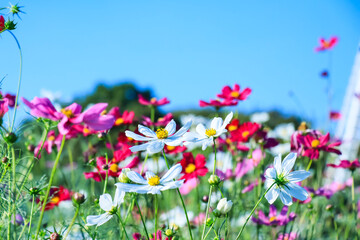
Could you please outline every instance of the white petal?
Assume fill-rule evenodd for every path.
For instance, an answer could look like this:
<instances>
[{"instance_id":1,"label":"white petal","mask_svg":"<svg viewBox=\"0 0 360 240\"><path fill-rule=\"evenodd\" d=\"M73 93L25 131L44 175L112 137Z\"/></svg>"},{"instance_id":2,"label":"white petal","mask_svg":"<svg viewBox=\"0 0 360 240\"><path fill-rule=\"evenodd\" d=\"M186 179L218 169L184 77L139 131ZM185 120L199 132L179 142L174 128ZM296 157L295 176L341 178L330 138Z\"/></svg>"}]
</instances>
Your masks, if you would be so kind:
<instances>
[{"instance_id":1,"label":"white petal","mask_svg":"<svg viewBox=\"0 0 360 240\"><path fill-rule=\"evenodd\" d=\"M99 204L101 208L105 211L110 211L112 207L112 199L111 195L106 193L106 194L101 195L99 200Z\"/></svg>"},{"instance_id":2,"label":"white petal","mask_svg":"<svg viewBox=\"0 0 360 240\"><path fill-rule=\"evenodd\" d=\"M264 185L265 189L268 189L275 181L272 179L268 179L268 177L265 181Z\"/></svg>"},{"instance_id":3,"label":"white petal","mask_svg":"<svg viewBox=\"0 0 360 240\"><path fill-rule=\"evenodd\" d=\"M147 149L147 148L151 143L152 142L148 142L143 144L137 145L134 146L129 148L134 154L134 152L143 151Z\"/></svg>"},{"instance_id":4,"label":"white petal","mask_svg":"<svg viewBox=\"0 0 360 240\"><path fill-rule=\"evenodd\" d=\"M292 205L292 198L290 194L286 189L286 187L282 189L280 189L280 195L279 193L280 198L283 203L283 204L288 206Z\"/></svg>"},{"instance_id":5,"label":"white petal","mask_svg":"<svg viewBox=\"0 0 360 240\"><path fill-rule=\"evenodd\" d=\"M138 141L149 141L154 139L155 138L150 138L142 136L128 130L126 130L125 133L126 136Z\"/></svg>"},{"instance_id":6,"label":"white petal","mask_svg":"<svg viewBox=\"0 0 360 240\"><path fill-rule=\"evenodd\" d=\"M309 171L301 170L297 170L299 171L294 171L290 173L286 176L286 179L291 182L298 182L303 180L310 176L310 172Z\"/></svg>"},{"instance_id":7,"label":"white petal","mask_svg":"<svg viewBox=\"0 0 360 240\"><path fill-rule=\"evenodd\" d=\"M175 132L176 128L176 124L174 120L172 120L166 125L165 130L169 131L168 132L169 137L171 135Z\"/></svg>"},{"instance_id":8,"label":"white petal","mask_svg":"<svg viewBox=\"0 0 360 240\"><path fill-rule=\"evenodd\" d=\"M217 132L222 132L218 134L218 136L228 131L225 129L228 124L229 124L233 116L233 112L230 112L226 117L222 125L218 130L217 128Z\"/></svg>"},{"instance_id":9,"label":"white petal","mask_svg":"<svg viewBox=\"0 0 360 240\"><path fill-rule=\"evenodd\" d=\"M103 213L105 214L97 215L93 215L87 216L86 221L87 222L86 225L89 226L96 225L100 225L106 222L111 218L111 215L107 213ZM110 218L107 217L109 217L110 215Z\"/></svg>"},{"instance_id":10,"label":"white petal","mask_svg":"<svg viewBox=\"0 0 360 240\"><path fill-rule=\"evenodd\" d=\"M279 175L282 173L281 162L281 154L278 154L274 159L274 166L278 176Z\"/></svg>"},{"instance_id":11,"label":"white petal","mask_svg":"<svg viewBox=\"0 0 360 240\"><path fill-rule=\"evenodd\" d=\"M138 128L139 132L148 137L155 138L157 138L157 136L155 132L149 128L144 126L140 124L139 123Z\"/></svg>"},{"instance_id":12,"label":"white petal","mask_svg":"<svg viewBox=\"0 0 360 240\"><path fill-rule=\"evenodd\" d=\"M161 194L160 188L161 190L162 186L149 186L149 189L147 190L147 194Z\"/></svg>"},{"instance_id":13,"label":"white petal","mask_svg":"<svg viewBox=\"0 0 360 240\"><path fill-rule=\"evenodd\" d=\"M156 176L155 175L153 172L149 171L148 171L145 173L147 181L152 177Z\"/></svg>"},{"instance_id":14,"label":"white petal","mask_svg":"<svg viewBox=\"0 0 360 240\"><path fill-rule=\"evenodd\" d=\"M177 178L180 174L182 170L182 168L181 164L176 164L176 165L170 168L164 176L160 179L160 183L162 184L169 181L173 181L172 180Z\"/></svg>"},{"instance_id":15,"label":"white petal","mask_svg":"<svg viewBox=\"0 0 360 240\"><path fill-rule=\"evenodd\" d=\"M203 140L202 144L202 148L203 152L209 145L212 145L213 141L213 137L211 136L210 138L206 139Z\"/></svg>"},{"instance_id":16,"label":"white petal","mask_svg":"<svg viewBox=\"0 0 360 240\"><path fill-rule=\"evenodd\" d=\"M175 138L172 136L168 138L163 140L163 141L166 145L173 146L178 146L183 142L183 138L181 137L175 137Z\"/></svg>"},{"instance_id":17,"label":"white petal","mask_svg":"<svg viewBox=\"0 0 360 240\"><path fill-rule=\"evenodd\" d=\"M151 154L157 153L163 150L164 146L164 142L162 141L153 141L153 143L152 141L148 147L147 146L147 151Z\"/></svg>"},{"instance_id":18,"label":"white petal","mask_svg":"<svg viewBox=\"0 0 360 240\"><path fill-rule=\"evenodd\" d=\"M222 128L219 130L217 130L215 135L213 136L217 137L227 132L227 130Z\"/></svg>"},{"instance_id":19,"label":"white petal","mask_svg":"<svg viewBox=\"0 0 360 240\"><path fill-rule=\"evenodd\" d=\"M193 132L186 132L182 137L183 141L195 141L200 138L202 137L197 133Z\"/></svg>"},{"instance_id":20,"label":"white petal","mask_svg":"<svg viewBox=\"0 0 360 240\"><path fill-rule=\"evenodd\" d=\"M285 158L282 163L282 169L283 173L285 176L290 172L294 165L296 160L297 154L293 152L292 152L288 154Z\"/></svg>"},{"instance_id":21,"label":"white petal","mask_svg":"<svg viewBox=\"0 0 360 240\"><path fill-rule=\"evenodd\" d=\"M210 127L216 130L219 130L221 127L223 123L223 122L222 118L218 117L216 117L211 121L211 125Z\"/></svg>"},{"instance_id":22,"label":"white petal","mask_svg":"<svg viewBox=\"0 0 360 240\"><path fill-rule=\"evenodd\" d=\"M269 190L265 195L265 197L269 203L269 204L273 204L278 197L279 195L279 189L275 187L277 186L273 186L272 189Z\"/></svg>"},{"instance_id":23,"label":"white petal","mask_svg":"<svg viewBox=\"0 0 360 240\"><path fill-rule=\"evenodd\" d=\"M204 125L200 123L201 124L198 124L196 128L196 132L201 136L203 137L207 137L205 133L206 131L206 129Z\"/></svg>"},{"instance_id":24,"label":"white petal","mask_svg":"<svg viewBox=\"0 0 360 240\"><path fill-rule=\"evenodd\" d=\"M117 187L115 193L114 199L113 206L118 206L122 203L124 202L125 192L126 191L123 191Z\"/></svg>"},{"instance_id":25,"label":"white petal","mask_svg":"<svg viewBox=\"0 0 360 240\"><path fill-rule=\"evenodd\" d=\"M190 120L182 127L173 135L170 137L180 137L184 135L190 128L192 124L192 120Z\"/></svg>"},{"instance_id":26,"label":"white petal","mask_svg":"<svg viewBox=\"0 0 360 240\"><path fill-rule=\"evenodd\" d=\"M164 191L169 189L173 189L180 188L183 183L186 180L181 180L179 181L174 181L165 183L163 187L159 190Z\"/></svg>"},{"instance_id":27,"label":"white petal","mask_svg":"<svg viewBox=\"0 0 360 240\"><path fill-rule=\"evenodd\" d=\"M287 185L288 186L287 190L293 197L302 201L306 200L308 198L308 194L306 190L300 186L294 183L289 183L285 185L285 189Z\"/></svg>"},{"instance_id":28,"label":"white petal","mask_svg":"<svg viewBox=\"0 0 360 240\"><path fill-rule=\"evenodd\" d=\"M276 170L273 168L268 168L265 172L265 177L269 179L275 179L277 175L276 174Z\"/></svg>"},{"instance_id":29,"label":"white petal","mask_svg":"<svg viewBox=\"0 0 360 240\"><path fill-rule=\"evenodd\" d=\"M116 183L115 185L123 191L128 192L135 192L140 194L144 194L148 193L149 190L151 186L147 185L130 184L122 183Z\"/></svg>"},{"instance_id":30,"label":"white petal","mask_svg":"<svg viewBox=\"0 0 360 240\"><path fill-rule=\"evenodd\" d=\"M128 178L132 181L136 183L143 184L147 184L147 181L138 173L134 171L128 171L130 172L126 172L128 173L126 174Z\"/></svg>"}]
</instances>

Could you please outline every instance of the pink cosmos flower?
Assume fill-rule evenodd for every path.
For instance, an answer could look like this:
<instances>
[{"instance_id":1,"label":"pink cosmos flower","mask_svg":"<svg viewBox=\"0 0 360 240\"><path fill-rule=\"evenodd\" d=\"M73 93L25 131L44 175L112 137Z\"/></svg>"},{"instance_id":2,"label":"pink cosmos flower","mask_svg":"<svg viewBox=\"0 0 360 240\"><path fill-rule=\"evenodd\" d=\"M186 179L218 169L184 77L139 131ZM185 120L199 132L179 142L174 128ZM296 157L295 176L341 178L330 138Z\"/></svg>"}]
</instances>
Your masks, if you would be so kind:
<instances>
[{"instance_id":1,"label":"pink cosmos flower","mask_svg":"<svg viewBox=\"0 0 360 240\"><path fill-rule=\"evenodd\" d=\"M52 103L51 102L48 98L40 98L36 97L31 101L30 102L24 98L22 98L22 100L30 109L30 114L36 117L39 117L49 119L53 121L57 121L61 119L62 118L62 114L56 110Z\"/></svg>"},{"instance_id":2,"label":"pink cosmos flower","mask_svg":"<svg viewBox=\"0 0 360 240\"><path fill-rule=\"evenodd\" d=\"M0 19L0 32L1 32L5 30L5 20L3 16L1 14Z\"/></svg>"},{"instance_id":3,"label":"pink cosmos flower","mask_svg":"<svg viewBox=\"0 0 360 240\"><path fill-rule=\"evenodd\" d=\"M55 131L52 130L48 132L47 138L43 146L43 150L44 148L48 154L50 154L55 143L56 135L55 136ZM39 151L41 147L42 143L42 141L41 140L35 149L34 152L34 156L41 158L40 152ZM60 147L59 145L58 147Z\"/></svg>"},{"instance_id":4,"label":"pink cosmos flower","mask_svg":"<svg viewBox=\"0 0 360 240\"><path fill-rule=\"evenodd\" d=\"M324 186L316 190L311 188L307 187L304 186L305 189L310 192L317 196L323 196L329 199L337 192L344 190L346 187L350 187L352 184L352 178L350 178L344 183L332 182L331 184L327 185Z\"/></svg>"},{"instance_id":5,"label":"pink cosmos flower","mask_svg":"<svg viewBox=\"0 0 360 240\"><path fill-rule=\"evenodd\" d=\"M339 120L341 117L342 116L340 112L335 111L331 111L329 115L329 118L332 120Z\"/></svg>"},{"instance_id":6,"label":"pink cosmos flower","mask_svg":"<svg viewBox=\"0 0 360 240\"><path fill-rule=\"evenodd\" d=\"M250 95L252 91L250 88L246 88L242 91L241 92L240 87L238 84L234 84L233 90L230 86L227 86L223 87L222 92L222 93L217 95L217 97L225 99L235 100L239 100L240 101L244 100Z\"/></svg>"},{"instance_id":7,"label":"pink cosmos flower","mask_svg":"<svg viewBox=\"0 0 360 240\"><path fill-rule=\"evenodd\" d=\"M65 136L70 130L73 124L79 124L83 123L84 124L93 130L97 131L101 131L110 129L114 124L115 120L114 116L108 115L102 115L108 104L106 103L99 103L92 106L82 113L82 108L79 104L74 103L61 110L62 115L62 119L58 125L59 132Z\"/></svg>"},{"instance_id":8,"label":"pink cosmos flower","mask_svg":"<svg viewBox=\"0 0 360 240\"><path fill-rule=\"evenodd\" d=\"M304 146L304 150L302 154L303 156L307 156L311 159L318 159L320 151L322 151L334 153L339 155L342 153L337 149L333 147L340 146L341 142L337 141L330 143L330 134L328 133L325 135L318 134L314 133L310 133L310 134L303 135L303 136L299 138L299 142Z\"/></svg>"},{"instance_id":9,"label":"pink cosmos flower","mask_svg":"<svg viewBox=\"0 0 360 240\"><path fill-rule=\"evenodd\" d=\"M9 93L8 93L4 95L3 98L8 99L8 106L12 108L15 106L16 95L13 95Z\"/></svg>"},{"instance_id":10,"label":"pink cosmos flower","mask_svg":"<svg viewBox=\"0 0 360 240\"><path fill-rule=\"evenodd\" d=\"M360 163L358 159L357 159L353 161L345 160L341 160L341 161L338 165L334 164L327 164L328 167L339 168L343 168L348 169L352 171L353 171L357 168L360 168Z\"/></svg>"},{"instance_id":11,"label":"pink cosmos flower","mask_svg":"<svg viewBox=\"0 0 360 240\"><path fill-rule=\"evenodd\" d=\"M219 108L227 106L235 106L239 103L235 101L230 99L224 99L223 101L217 100L210 100L210 102L206 102L202 100L199 101L200 108L201 107L206 107L211 106L217 108Z\"/></svg>"},{"instance_id":12,"label":"pink cosmos flower","mask_svg":"<svg viewBox=\"0 0 360 240\"><path fill-rule=\"evenodd\" d=\"M331 50L336 45L338 41L338 37L334 36L335 37L331 37L328 41L323 38L320 38L319 42L320 44L320 46L316 47L315 51L319 52L322 51Z\"/></svg>"},{"instance_id":13,"label":"pink cosmos flower","mask_svg":"<svg viewBox=\"0 0 360 240\"><path fill-rule=\"evenodd\" d=\"M278 240L296 240L297 238L298 237L296 232L290 232L292 233L287 233L283 234L281 233L277 239Z\"/></svg>"},{"instance_id":14,"label":"pink cosmos flower","mask_svg":"<svg viewBox=\"0 0 360 240\"><path fill-rule=\"evenodd\" d=\"M263 211L259 210L257 216L259 217L252 217L252 221L256 223L261 225L274 226L282 226L287 224L291 221L292 221L296 218L296 214L292 211L289 215L287 214L288 210L288 206L284 206L281 211L278 215L277 210L274 205L270 205L270 208L268 217L265 215Z\"/></svg>"},{"instance_id":15,"label":"pink cosmos flower","mask_svg":"<svg viewBox=\"0 0 360 240\"><path fill-rule=\"evenodd\" d=\"M114 107L109 111L108 115L110 115L114 116L115 119L114 126L117 126L125 124L132 124L135 114L133 111L130 111L130 112L126 110L121 114L119 108L120 107Z\"/></svg>"},{"instance_id":16,"label":"pink cosmos flower","mask_svg":"<svg viewBox=\"0 0 360 240\"><path fill-rule=\"evenodd\" d=\"M166 126L173 118L173 116L170 112L163 117L157 118L159 119L155 122L152 122L150 118L145 116L143 116L143 120L142 124L149 127L150 126L157 126L155 127L162 126Z\"/></svg>"},{"instance_id":17,"label":"pink cosmos flower","mask_svg":"<svg viewBox=\"0 0 360 240\"><path fill-rule=\"evenodd\" d=\"M197 187L200 181L196 178L191 178L193 179L190 179L185 182L184 183L179 189L181 194L184 195L186 195L190 193L193 189Z\"/></svg>"},{"instance_id":18,"label":"pink cosmos flower","mask_svg":"<svg viewBox=\"0 0 360 240\"><path fill-rule=\"evenodd\" d=\"M5 99L1 99L0 102L0 119L2 119L4 115L8 112L9 108L8 110L8 103L9 103L8 99L4 98Z\"/></svg>"},{"instance_id":19,"label":"pink cosmos flower","mask_svg":"<svg viewBox=\"0 0 360 240\"><path fill-rule=\"evenodd\" d=\"M155 97L150 99L151 100L146 100L140 93L138 96L139 99L138 100L140 104L150 106L160 106L165 105L170 103L170 102L166 97L159 100L156 98Z\"/></svg>"}]
</instances>

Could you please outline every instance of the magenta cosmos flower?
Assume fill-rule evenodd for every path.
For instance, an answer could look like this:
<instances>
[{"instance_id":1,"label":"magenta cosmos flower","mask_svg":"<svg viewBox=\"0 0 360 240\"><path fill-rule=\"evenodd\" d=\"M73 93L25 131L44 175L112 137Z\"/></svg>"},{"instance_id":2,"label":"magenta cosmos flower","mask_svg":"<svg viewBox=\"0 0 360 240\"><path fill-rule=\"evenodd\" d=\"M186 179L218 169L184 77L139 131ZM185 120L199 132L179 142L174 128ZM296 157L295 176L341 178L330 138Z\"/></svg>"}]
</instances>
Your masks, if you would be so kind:
<instances>
[{"instance_id":1,"label":"magenta cosmos flower","mask_svg":"<svg viewBox=\"0 0 360 240\"><path fill-rule=\"evenodd\" d=\"M206 107L211 106L217 108L219 108L227 106L236 106L237 104L237 102L233 100L229 99L225 99L221 101L219 100L210 100L210 102L206 102L202 100L199 101L200 108L201 107Z\"/></svg>"},{"instance_id":2,"label":"magenta cosmos flower","mask_svg":"<svg viewBox=\"0 0 360 240\"><path fill-rule=\"evenodd\" d=\"M341 160L339 164L338 165L334 164L327 164L328 167L339 168L349 169L349 170L353 171L357 168L360 168L360 163L358 159L357 159L353 161L345 160Z\"/></svg>"},{"instance_id":3,"label":"magenta cosmos flower","mask_svg":"<svg viewBox=\"0 0 360 240\"><path fill-rule=\"evenodd\" d=\"M39 117L49 119L54 121L58 121L62 118L62 114L56 110L52 103L51 102L48 98L43 98L33 97L35 98L31 101L26 100L28 99L22 98L22 100L30 109L30 114L36 117Z\"/></svg>"},{"instance_id":4,"label":"magenta cosmos flower","mask_svg":"<svg viewBox=\"0 0 360 240\"><path fill-rule=\"evenodd\" d=\"M8 112L9 108L8 110L8 104L9 102L7 98L4 98L0 100L0 119L2 119L4 115Z\"/></svg>"},{"instance_id":5,"label":"magenta cosmos flower","mask_svg":"<svg viewBox=\"0 0 360 240\"><path fill-rule=\"evenodd\" d=\"M250 95L252 91L250 88L245 88L242 92L239 85L238 84L234 84L234 87L232 88L229 86L227 86L223 87L222 92L222 93L217 95L217 97L225 99L235 100L239 100L240 101L244 100Z\"/></svg>"},{"instance_id":6,"label":"magenta cosmos flower","mask_svg":"<svg viewBox=\"0 0 360 240\"><path fill-rule=\"evenodd\" d=\"M334 36L333 38L332 36L329 40L323 39L325 38L320 38L319 42L320 46L316 47L315 51L319 52L321 51L332 50L330 49L334 48L338 41L338 37Z\"/></svg>"},{"instance_id":7,"label":"magenta cosmos flower","mask_svg":"<svg viewBox=\"0 0 360 240\"><path fill-rule=\"evenodd\" d=\"M157 98L154 98L156 97L149 99L151 100L146 100L140 93L138 96L139 99L138 100L140 104L150 106L160 106L165 105L170 103L170 102L166 97L158 100Z\"/></svg>"},{"instance_id":8,"label":"magenta cosmos flower","mask_svg":"<svg viewBox=\"0 0 360 240\"><path fill-rule=\"evenodd\" d=\"M261 225L274 226L282 226L287 224L291 221L292 221L296 218L296 214L292 211L288 216L287 214L288 210L288 206L284 206L279 214L278 215L277 210L274 205L270 205L269 215L267 217L260 209L258 212L258 218L254 217L252 217L252 221L256 223Z\"/></svg>"},{"instance_id":9,"label":"magenta cosmos flower","mask_svg":"<svg viewBox=\"0 0 360 240\"><path fill-rule=\"evenodd\" d=\"M119 107L115 107L111 109L108 114L114 116L115 120L114 124L115 126L132 124L135 114L133 111L129 111L125 110L121 115Z\"/></svg>"}]
</instances>

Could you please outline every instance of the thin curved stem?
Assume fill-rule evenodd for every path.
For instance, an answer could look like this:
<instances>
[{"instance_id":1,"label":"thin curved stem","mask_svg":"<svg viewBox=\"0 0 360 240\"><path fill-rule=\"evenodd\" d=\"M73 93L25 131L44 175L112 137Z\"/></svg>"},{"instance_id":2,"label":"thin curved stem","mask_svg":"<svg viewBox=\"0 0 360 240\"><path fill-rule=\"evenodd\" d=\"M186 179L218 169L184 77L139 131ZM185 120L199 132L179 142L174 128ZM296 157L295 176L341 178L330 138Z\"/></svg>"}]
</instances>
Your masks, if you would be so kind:
<instances>
[{"instance_id":1,"label":"thin curved stem","mask_svg":"<svg viewBox=\"0 0 360 240\"><path fill-rule=\"evenodd\" d=\"M210 205L211 199L211 197L213 186L210 186L210 188L209 192L207 205L206 210L205 219L203 227L203 230L201 238L202 240L205 239L204 236L206 228L206 224L209 212Z\"/></svg>"},{"instance_id":2,"label":"thin curved stem","mask_svg":"<svg viewBox=\"0 0 360 240\"><path fill-rule=\"evenodd\" d=\"M77 216L79 212L80 206L80 204L78 204L78 205L75 212L74 216L71 222L65 235L63 239L65 240L70 232L72 227L73 227L74 224L76 220Z\"/></svg>"},{"instance_id":3,"label":"thin curved stem","mask_svg":"<svg viewBox=\"0 0 360 240\"><path fill-rule=\"evenodd\" d=\"M66 135L64 135L61 144L60 149L55 160L52 170L46 193L45 196L45 198L42 204L42 208L36 231L35 238L36 239L37 239L39 234L43 217L46 205L49 195L51 187L55 174L60 158L64 145L66 139Z\"/></svg>"},{"instance_id":4,"label":"thin curved stem","mask_svg":"<svg viewBox=\"0 0 360 240\"><path fill-rule=\"evenodd\" d=\"M155 234L155 240L158 240L157 236L158 220L158 198L156 193L154 196L155 200L154 198L155 202L154 200L155 208L155 232L154 230Z\"/></svg>"},{"instance_id":5,"label":"thin curved stem","mask_svg":"<svg viewBox=\"0 0 360 240\"><path fill-rule=\"evenodd\" d=\"M17 91L15 101L14 109L14 113L12 123L10 128L10 132L12 132L15 122L17 109L18 103L19 94L20 90L22 75L22 67L23 63L22 56L22 52L20 44L18 40L14 34L10 31L8 29L8 31L12 36L16 42L19 51L20 59L20 64L19 77Z\"/></svg>"},{"instance_id":6,"label":"thin curved stem","mask_svg":"<svg viewBox=\"0 0 360 240\"><path fill-rule=\"evenodd\" d=\"M32 202L30 216L29 223L28 234L27 239L29 240L31 232L31 226L32 222L33 212L35 201L35 195L33 194L32 198Z\"/></svg>"},{"instance_id":7,"label":"thin curved stem","mask_svg":"<svg viewBox=\"0 0 360 240\"><path fill-rule=\"evenodd\" d=\"M107 193L106 192L107 185L108 181L108 171L110 170L106 169L106 175L104 183L103 194ZM108 168L108 157L107 153L105 154L106 160L106 165Z\"/></svg>"},{"instance_id":8,"label":"thin curved stem","mask_svg":"<svg viewBox=\"0 0 360 240\"><path fill-rule=\"evenodd\" d=\"M146 235L147 239L150 240L148 232L143 218L140 207L136 198L134 199L136 199L135 202L138 208L138 211L143 225Z\"/></svg>"},{"instance_id":9,"label":"thin curved stem","mask_svg":"<svg viewBox=\"0 0 360 240\"><path fill-rule=\"evenodd\" d=\"M129 240L129 238L124 224L121 219L120 213L118 213L117 216L120 224L123 229L124 232L127 240Z\"/></svg>"},{"instance_id":10,"label":"thin curved stem","mask_svg":"<svg viewBox=\"0 0 360 240\"><path fill-rule=\"evenodd\" d=\"M236 238L236 240L238 240L240 237L242 233L250 218L256 209L267 193L276 183L275 181L264 193L262 196L258 201L249 215L240 231Z\"/></svg>"}]
</instances>

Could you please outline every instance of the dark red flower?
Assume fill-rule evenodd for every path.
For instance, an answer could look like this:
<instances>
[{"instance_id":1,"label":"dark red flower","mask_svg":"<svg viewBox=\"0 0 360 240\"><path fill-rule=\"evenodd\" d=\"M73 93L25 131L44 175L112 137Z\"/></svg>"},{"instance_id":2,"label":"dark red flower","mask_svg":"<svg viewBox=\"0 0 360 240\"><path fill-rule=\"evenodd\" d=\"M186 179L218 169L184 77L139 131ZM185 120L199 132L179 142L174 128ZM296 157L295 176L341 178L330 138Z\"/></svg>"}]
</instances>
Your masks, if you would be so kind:
<instances>
[{"instance_id":1,"label":"dark red flower","mask_svg":"<svg viewBox=\"0 0 360 240\"><path fill-rule=\"evenodd\" d=\"M217 95L217 97L225 99L236 100L240 100L240 101L244 100L250 95L252 91L250 88L246 88L242 91L241 92L240 87L238 84L234 84L233 90L230 86L227 86L223 87L222 92L222 93Z\"/></svg>"},{"instance_id":2,"label":"dark red flower","mask_svg":"<svg viewBox=\"0 0 360 240\"><path fill-rule=\"evenodd\" d=\"M187 148L184 146L173 146L165 145L164 149L166 154L176 154L186 151Z\"/></svg>"},{"instance_id":3,"label":"dark red flower","mask_svg":"<svg viewBox=\"0 0 360 240\"><path fill-rule=\"evenodd\" d=\"M0 32L1 32L5 30L5 20L3 16L1 14L0 19Z\"/></svg>"},{"instance_id":4,"label":"dark red flower","mask_svg":"<svg viewBox=\"0 0 360 240\"><path fill-rule=\"evenodd\" d=\"M151 126L155 126L157 127L162 126L166 126L173 118L173 116L170 112L163 117L157 118L159 119L155 122L152 122L150 118L145 116L143 116L144 122L143 120L142 124L149 127Z\"/></svg>"},{"instance_id":5,"label":"dark red flower","mask_svg":"<svg viewBox=\"0 0 360 240\"><path fill-rule=\"evenodd\" d=\"M358 159L357 159L353 161L345 160L341 160L339 164L338 165L334 164L327 164L328 167L339 168L343 168L348 169L352 171L353 171L357 168L360 168L360 163Z\"/></svg>"},{"instance_id":6,"label":"dark red flower","mask_svg":"<svg viewBox=\"0 0 360 240\"><path fill-rule=\"evenodd\" d=\"M320 75L323 77L325 77L325 78L329 76L329 74L327 70L323 70L325 71L322 71Z\"/></svg>"},{"instance_id":7,"label":"dark red flower","mask_svg":"<svg viewBox=\"0 0 360 240\"><path fill-rule=\"evenodd\" d=\"M140 104L150 106L160 106L165 105L170 103L170 102L166 97L159 100L156 98L155 97L150 99L151 100L146 100L140 93L138 96L139 100L138 100Z\"/></svg>"},{"instance_id":8,"label":"dark red flower","mask_svg":"<svg viewBox=\"0 0 360 240\"><path fill-rule=\"evenodd\" d=\"M318 159L320 151L331 152L339 155L341 154L340 150L333 148L340 145L342 141L337 141L330 143L330 134L328 133L325 135L320 135L322 134L314 132L310 132L305 135L303 135L298 139L301 144L303 145L303 150L302 155L305 156L309 157L311 159Z\"/></svg>"},{"instance_id":9,"label":"dark red flower","mask_svg":"<svg viewBox=\"0 0 360 240\"><path fill-rule=\"evenodd\" d=\"M331 111L329 115L329 118L332 120L339 120L341 117L342 116L340 112L335 111Z\"/></svg>"},{"instance_id":10,"label":"dark red flower","mask_svg":"<svg viewBox=\"0 0 360 240\"><path fill-rule=\"evenodd\" d=\"M230 140L236 142L248 142L251 137L260 129L261 125L257 123L253 122L246 122L240 125L236 128L236 124L234 123L238 122L237 119L235 119L229 124L228 129L230 133ZM234 129L232 132L231 129Z\"/></svg>"},{"instance_id":11,"label":"dark red flower","mask_svg":"<svg viewBox=\"0 0 360 240\"><path fill-rule=\"evenodd\" d=\"M210 102L206 102L202 100L199 101L200 108L201 107L206 107L211 106L217 108L219 108L227 106L235 106L237 105L237 101L232 100L228 99L224 99L223 101L217 100L210 100Z\"/></svg>"},{"instance_id":12,"label":"dark red flower","mask_svg":"<svg viewBox=\"0 0 360 240\"><path fill-rule=\"evenodd\" d=\"M320 44L320 46L316 47L315 51L319 52L320 51L330 50L336 45L338 41L338 37L334 36L336 37L331 37L328 41L323 38L320 38L319 42Z\"/></svg>"},{"instance_id":13,"label":"dark red flower","mask_svg":"<svg viewBox=\"0 0 360 240\"><path fill-rule=\"evenodd\" d=\"M206 166L205 167L206 161L206 159L204 155L200 154L197 155L195 159L194 158L193 154L191 152L187 152L183 154L183 158L180 162L180 163L182 167L182 172L184 175L179 179L185 179L185 181L186 181L193 178L197 178L200 176L204 176L207 174L208 170Z\"/></svg>"},{"instance_id":14,"label":"dark red flower","mask_svg":"<svg viewBox=\"0 0 360 240\"><path fill-rule=\"evenodd\" d=\"M109 112L108 114L114 116L115 119L114 126L117 126L125 124L132 124L135 114L133 111L128 112L126 109L121 115L119 108L120 107L113 107Z\"/></svg>"},{"instance_id":15,"label":"dark red flower","mask_svg":"<svg viewBox=\"0 0 360 240\"><path fill-rule=\"evenodd\" d=\"M53 209L54 207L59 205L61 201L71 200L71 197L73 193L68 189L67 189L62 186L58 186L60 187L51 187L49 195L51 197L50 201L46 204L45 209L45 211ZM41 200L37 199L37 203L38 202Z\"/></svg>"}]
</instances>

